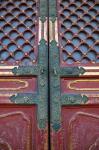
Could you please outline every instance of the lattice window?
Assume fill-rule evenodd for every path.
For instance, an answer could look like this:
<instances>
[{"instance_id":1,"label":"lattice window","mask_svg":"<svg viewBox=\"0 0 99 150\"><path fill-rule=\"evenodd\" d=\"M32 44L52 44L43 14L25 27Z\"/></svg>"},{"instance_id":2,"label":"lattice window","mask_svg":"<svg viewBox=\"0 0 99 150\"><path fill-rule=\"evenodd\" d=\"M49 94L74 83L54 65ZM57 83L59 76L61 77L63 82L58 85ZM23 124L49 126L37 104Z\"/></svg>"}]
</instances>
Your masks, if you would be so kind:
<instances>
[{"instance_id":1,"label":"lattice window","mask_svg":"<svg viewBox=\"0 0 99 150\"><path fill-rule=\"evenodd\" d=\"M37 40L38 34L37 36L38 30L38 22L37 17L38 19L37 1L35 0L1 0L0 3L0 63L7 64L11 64L16 65L14 64L27 65L31 65L36 61L37 45L38 41Z\"/></svg>"},{"instance_id":2,"label":"lattice window","mask_svg":"<svg viewBox=\"0 0 99 150\"><path fill-rule=\"evenodd\" d=\"M59 39L61 52L62 62L63 60L66 64L81 63L85 63L83 64L90 63L99 63L99 3L96 2L98 1L92 0L61 0L56 2L58 2L58 7L59 33Z\"/></svg>"}]
</instances>

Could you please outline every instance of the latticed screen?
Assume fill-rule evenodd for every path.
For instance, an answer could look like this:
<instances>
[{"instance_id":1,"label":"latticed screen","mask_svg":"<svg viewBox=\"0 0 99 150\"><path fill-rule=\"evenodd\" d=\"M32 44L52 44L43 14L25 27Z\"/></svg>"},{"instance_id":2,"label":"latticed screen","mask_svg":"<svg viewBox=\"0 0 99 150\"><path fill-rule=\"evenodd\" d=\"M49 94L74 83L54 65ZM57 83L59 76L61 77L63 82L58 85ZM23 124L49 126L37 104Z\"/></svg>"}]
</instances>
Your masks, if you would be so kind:
<instances>
[{"instance_id":1,"label":"latticed screen","mask_svg":"<svg viewBox=\"0 0 99 150\"><path fill-rule=\"evenodd\" d=\"M63 62L67 64L80 63L84 64L89 63L99 63L99 1L93 0L57 0L58 6L58 11L59 29L59 37L61 53L61 57Z\"/></svg>"},{"instance_id":2,"label":"latticed screen","mask_svg":"<svg viewBox=\"0 0 99 150\"><path fill-rule=\"evenodd\" d=\"M1 0L0 3L0 65L1 63L6 64L11 64L16 65L14 64L27 65L31 65L36 61L37 49L37 39L38 35L37 34L38 23L37 16L38 18L38 13L37 6L38 4L36 0Z\"/></svg>"}]
</instances>

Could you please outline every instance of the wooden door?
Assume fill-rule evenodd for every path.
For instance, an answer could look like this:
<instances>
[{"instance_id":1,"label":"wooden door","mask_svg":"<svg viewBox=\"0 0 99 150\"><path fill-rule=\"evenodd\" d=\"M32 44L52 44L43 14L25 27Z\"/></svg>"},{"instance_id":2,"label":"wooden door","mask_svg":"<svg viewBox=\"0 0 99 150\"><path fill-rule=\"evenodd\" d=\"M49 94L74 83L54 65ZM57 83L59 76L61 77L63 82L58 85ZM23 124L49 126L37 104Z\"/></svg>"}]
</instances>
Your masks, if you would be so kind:
<instances>
[{"instance_id":1,"label":"wooden door","mask_svg":"<svg viewBox=\"0 0 99 150\"><path fill-rule=\"evenodd\" d=\"M55 150L99 150L99 74L99 34L98 30L99 18L99 2L96 0L53 0L42 0L0 0L0 149L7 150L46 150L49 148ZM50 123L51 134L47 132L50 131L48 127ZM49 29L49 38L48 36L47 26ZM47 45L49 45L49 55L48 53L48 49ZM49 116L48 112L52 112ZM49 15L49 22L48 19L48 13ZM48 11L48 6L49 8L49 14ZM48 57L49 59L49 65L48 62Z\"/></svg>"},{"instance_id":2,"label":"wooden door","mask_svg":"<svg viewBox=\"0 0 99 150\"><path fill-rule=\"evenodd\" d=\"M54 150L99 150L99 2L96 0L49 0L49 17L50 35L50 88L51 110L51 148Z\"/></svg>"},{"instance_id":3,"label":"wooden door","mask_svg":"<svg viewBox=\"0 0 99 150\"><path fill-rule=\"evenodd\" d=\"M47 39L47 1L37 0L0 0L0 150L48 150L48 138L47 107L47 102L48 98L47 89L48 87L47 82L48 66L48 62Z\"/></svg>"}]
</instances>

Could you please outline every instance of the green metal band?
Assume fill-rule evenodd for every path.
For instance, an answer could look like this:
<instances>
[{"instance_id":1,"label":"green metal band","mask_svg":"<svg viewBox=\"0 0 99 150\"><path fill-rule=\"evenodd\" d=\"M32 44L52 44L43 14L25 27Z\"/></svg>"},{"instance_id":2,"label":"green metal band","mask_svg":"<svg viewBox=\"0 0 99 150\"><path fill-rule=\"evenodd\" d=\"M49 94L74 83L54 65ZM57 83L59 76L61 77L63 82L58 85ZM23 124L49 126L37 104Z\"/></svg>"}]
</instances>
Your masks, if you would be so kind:
<instances>
[{"instance_id":1,"label":"green metal band","mask_svg":"<svg viewBox=\"0 0 99 150\"><path fill-rule=\"evenodd\" d=\"M47 114L48 98L48 58L47 45L45 40L43 39L42 39L39 46L39 60L38 58L40 67L40 73L38 77L38 84L39 92L38 90L39 96L38 110L38 114L39 126L41 128L45 128L47 120Z\"/></svg>"},{"instance_id":2,"label":"green metal band","mask_svg":"<svg viewBox=\"0 0 99 150\"><path fill-rule=\"evenodd\" d=\"M60 82L60 78L63 77L79 77L80 75L85 73L85 70L81 67L60 67L60 58L59 49L55 40L52 40L50 44L50 86L51 106L51 120L52 128L56 131L58 131L61 125L61 106L66 105L74 105L85 104L88 100L87 96L83 95L83 96L79 94L67 94L61 95L61 91L60 86L61 88Z\"/></svg>"},{"instance_id":3,"label":"green metal band","mask_svg":"<svg viewBox=\"0 0 99 150\"><path fill-rule=\"evenodd\" d=\"M49 0L49 16L53 22L56 18L57 16L57 14L56 1L57 0Z\"/></svg>"},{"instance_id":4,"label":"green metal band","mask_svg":"<svg viewBox=\"0 0 99 150\"><path fill-rule=\"evenodd\" d=\"M48 8L46 7L48 6L47 2L48 4L47 0L40 0L40 17L42 22L45 22L47 15Z\"/></svg>"},{"instance_id":5,"label":"green metal band","mask_svg":"<svg viewBox=\"0 0 99 150\"><path fill-rule=\"evenodd\" d=\"M28 75L37 76L38 80L38 92L33 94L34 93L19 93L10 97L10 100L15 103L18 104L36 104L38 107L38 117L39 127L41 128L45 128L47 123L47 108L48 92L48 78L47 80L48 74L48 61L47 44L46 42L43 38L40 42L39 48L39 52L38 61L39 59L38 65L34 66L26 67L21 67L21 66L17 68L12 69L12 72L15 74L13 75L22 76Z\"/></svg>"},{"instance_id":6,"label":"green metal band","mask_svg":"<svg viewBox=\"0 0 99 150\"><path fill-rule=\"evenodd\" d=\"M79 77L79 76L84 74L86 71L83 67L66 67L64 68L60 68L60 76L63 77L61 76L68 77Z\"/></svg>"},{"instance_id":7,"label":"green metal band","mask_svg":"<svg viewBox=\"0 0 99 150\"><path fill-rule=\"evenodd\" d=\"M39 65L35 65L37 66L24 66L26 67L22 66L16 67L12 69L13 74L18 76L19 75L23 75L21 76L26 75L38 75L39 71Z\"/></svg>"},{"instance_id":8,"label":"green metal band","mask_svg":"<svg viewBox=\"0 0 99 150\"><path fill-rule=\"evenodd\" d=\"M11 102L18 104L38 104L38 98L37 94L29 93L18 93L16 94L11 96L10 98Z\"/></svg>"},{"instance_id":9,"label":"green metal band","mask_svg":"<svg viewBox=\"0 0 99 150\"><path fill-rule=\"evenodd\" d=\"M53 40L50 44L50 90L51 94L50 92L51 104L51 114L52 112L51 118L51 122L52 126L55 131L59 131L58 130L60 127L61 120L60 116L61 110L60 95L60 81L58 72L59 64L59 51L57 45L58 44L54 41Z\"/></svg>"},{"instance_id":10,"label":"green metal band","mask_svg":"<svg viewBox=\"0 0 99 150\"><path fill-rule=\"evenodd\" d=\"M84 95L83 96L79 94L65 94L61 96L61 105L75 105L84 104L88 101L88 97Z\"/></svg>"}]
</instances>

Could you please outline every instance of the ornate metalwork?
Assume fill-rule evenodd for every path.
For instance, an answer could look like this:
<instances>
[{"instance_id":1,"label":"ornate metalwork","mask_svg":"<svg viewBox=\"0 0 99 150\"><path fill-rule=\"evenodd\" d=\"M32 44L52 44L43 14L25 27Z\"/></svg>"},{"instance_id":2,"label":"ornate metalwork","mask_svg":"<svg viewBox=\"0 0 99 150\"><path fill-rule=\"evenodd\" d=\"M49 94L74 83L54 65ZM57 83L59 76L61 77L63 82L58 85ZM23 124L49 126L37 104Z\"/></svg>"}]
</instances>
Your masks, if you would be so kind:
<instances>
[{"instance_id":1,"label":"ornate metalwork","mask_svg":"<svg viewBox=\"0 0 99 150\"><path fill-rule=\"evenodd\" d=\"M12 73L15 75L37 75L39 71L39 66L37 65L33 66L24 66L26 67L22 66L16 67L12 69Z\"/></svg>"},{"instance_id":2,"label":"ornate metalwork","mask_svg":"<svg viewBox=\"0 0 99 150\"><path fill-rule=\"evenodd\" d=\"M92 75L98 75L98 71L96 72L90 69L90 72L87 67L80 67L80 61L81 63L85 63L92 62L90 63L98 62L99 60L97 53L97 42L98 35L97 28L98 24L97 17L98 11L97 2L92 1L91 3L88 1L75 2L74 4L74 1L66 1L62 0L58 1L54 0L50 0L49 3L50 28L50 83L51 109L51 114L52 112L51 119L51 123L53 130L58 131L61 125L61 106L64 105L75 105L86 104L89 99L86 95L74 94L61 94L60 83L60 78L63 77L78 77L83 75L87 76L91 74ZM54 34L55 29L55 25L57 18L59 19L57 23L59 28L59 32L58 38L59 36L59 40L57 43L57 41ZM69 65L73 63L75 63L75 65L68 67L63 67L63 66L67 64ZM62 67L59 65L62 64ZM57 1L57 6L56 4ZM59 9L58 11L56 10ZM90 15L89 13L90 10ZM96 17L93 16L95 15Z\"/></svg>"},{"instance_id":3,"label":"ornate metalwork","mask_svg":"<svg viewBox=\"0 0 99 150\"><path fill-rule=\"evenodd\" d=\"M40 3L40 18L42 22L45 22L47 15L47 0L41 0Z\"/></svg>"},{"instance_id":4,"label":"ornate metalwork","mask_svg":"<svg viewBox=\"0 0 99 150\"><path fill-rule=\"evenodd\" d=\"M37 94L27 93L18 93L10 97L11 102L18 104L38 104L37 101L38 99Z\"/></svg>"},{"instance_id":5,"label":"ornate metalwork","mask_svg":"<svg viewBox=\"0 0 99 150\"><path fill-rule=\"evenodd\" d=\"M51 21L54 22L55 22L57 14L56 13L57 9L56 8L56 0L49 0L49 16Z\"/></svg>"},{"instance_id":6,"label":"ornate metalwork","mask_svg":"<svg viewBox=\"0 0 99 150\"><path fill-rule=\"evenodd\" d=\"M39 127L41 128L45 128L47 123L47 91L48 85L47 81L48 73L48 68L47 43L47 11L47 0L42 0L38 1L35 0L31 1L27 0L15 2L13 0L9 1L3 0L5 1L0 1L1 6L0 31L1 41L0 52L1 50L0 57L0 61L1 65L7 65L6 67L8 66L4 71L0 70L0 75L4 75L25 76L36 76L38 79L38 89L37 93L16 93L18 94L12 96L9 94L11 96L10 99L13 103L20 104L36 104L38 107L38 117ZM38 50L38 54L37 56L37 52ZM11 69L9 66L10 65Z\"/></svg>"},{"instance_id":7,"label":"ornate metalwork","mask_svg":"<svg viewBox=\"0 0 99 150\"><path fill-rule=\"evenodd\" d=\"M45 40L43 38L40 42L39 46L39 50L38 63L37 65L24 67L22 66L16 67L13 69L12 70L13 74L17 76L21 76L28 75L37 76L38 80L38 91L35 95L35 92L34 94L30 93L19 93L16 95L11 96L10 99L13 103L22 104L36 104L38 107L38 117L39 127L41 128L45 128L47 120L47 103L48 95L47 91L48 85L47 81L48 79L47 80L48 74L47 76L48 72L47 68L48 66L48 61L47 63L48 59L47 48L47 44Z\"/></svg>"},{"instance_id":8,"label":"ornate metalwork","mask_svg":"<svg viewBox=\"0 0 99 150\"><path fill-rule=\"evenodd\" d=\"M60 72L60 74L64 74L64 76L69 77L78 76L82 75L87 71L82 67L67 67L61 70L63 72Z\"/></svg>"},{"instance_id":9,"label":"ornate metalwork","mask_svg":"<svg viewBox=\"0 0 99 150\"><path fill-rule=\"evenodd\" d=\"M68 95L68 94L61 95L60 82L60 78L63 77L79 77L79 76L84 74L87 71L84 68L80 67L60 67L60 60L59 49L55 40L54 40L50 42L50 88L50 94L52 102L51 103L51 111L52 113L51 118L51 122L52 126L55 131L58 131L61 125L61 117L60 119L61 113L61 106L64 105L74 105L85 104L88 100L87 96L83 95L83 96L79 94L78 95L72 94Z\"/></svg>"},{"instance_id":10,"label":"ornate metalwork","mask_svg":"<svg viewBox=\"0 0 99 150\"><path fill-rule=\"evenodd\" d=\"M78 104L76 105L80 104L84 104L88 101L88 97L86 95L76 94L65 94L61 96L61 104L64 105L73 105Z\"/></svg>"}]
</instances>

